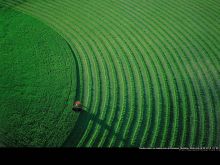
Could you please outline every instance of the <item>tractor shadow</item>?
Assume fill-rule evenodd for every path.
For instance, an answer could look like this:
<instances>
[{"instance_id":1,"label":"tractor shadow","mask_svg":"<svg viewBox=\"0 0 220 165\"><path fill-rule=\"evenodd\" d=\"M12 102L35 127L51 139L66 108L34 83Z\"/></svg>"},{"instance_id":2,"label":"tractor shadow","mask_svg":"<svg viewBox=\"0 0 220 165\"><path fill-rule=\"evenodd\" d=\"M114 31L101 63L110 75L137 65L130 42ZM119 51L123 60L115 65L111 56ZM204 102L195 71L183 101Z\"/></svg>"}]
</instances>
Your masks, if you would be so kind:
<instances>
[{"instance_id":1,"label":"tractor shadow","mask_svg":"<svg viewBox=\"0 0 220 165\"><path fill-rule=\"evenodd\" d=\"M101 126L100 132L96 139L100 139L103 134L100 133L102 133L106 130L108 130L108 134L109 136L107 137L103 146L111 140L111 138L115 136L116 138L117 144L121 142L130 146L130 147L134 147L133 145L129 144L129 139L124 139L122 133L116 133L114 129L117 118L116 116L115 118L112 125L108 125L105 120L99 118L100 113L96 114L93 114L85 110L81 112L73 112L76 113L80 113L77 115L79 115L77 120L74 126L69 135L66 139L62 146L63 147L77 147L77 146L81 140L87 128L90 121L93 121L93 128L98 125ZM73 60L75 61L76 69L77 84L76 85L76 96L72 99L75 100L81 100L80 93L81 79L80 78L78 61L76 57L74 52L68 42L66 41L69 47L72 52L73 56ZM90 130L85 140L86 142L93 132L93 131ZM94 146L97 146L98 140L95 140ZM85 146L85 144L82 144L82 146Z\"/></svg>"},{"instance_id":2,"label":"tractor shadow","mask_svg":"<svg viewBox=\"0 0 220 165\"><path fill-rule=\"evenodd\" d=\"M109 132L109 136L113 137L114 136L115 136L117 140L124 143L125 144L127 140L122 137L122 134L118 133L115 133L113 129L114 127L107 124L106 121L99 118L98 115L92 114L86 111L81 111L83 112L77 112L75 113L80 113L76 123L70 134L67 138L62 147L77 147L77 145L80 141L83 136L83 135L85 132L89 123L89 121L93 121L93 124L96 125L100 125L101 127L100 132L104 132L104 130L108 130ZM130 147L135 147L131 145L130 145Z\"/></svg>"}]
</instances>

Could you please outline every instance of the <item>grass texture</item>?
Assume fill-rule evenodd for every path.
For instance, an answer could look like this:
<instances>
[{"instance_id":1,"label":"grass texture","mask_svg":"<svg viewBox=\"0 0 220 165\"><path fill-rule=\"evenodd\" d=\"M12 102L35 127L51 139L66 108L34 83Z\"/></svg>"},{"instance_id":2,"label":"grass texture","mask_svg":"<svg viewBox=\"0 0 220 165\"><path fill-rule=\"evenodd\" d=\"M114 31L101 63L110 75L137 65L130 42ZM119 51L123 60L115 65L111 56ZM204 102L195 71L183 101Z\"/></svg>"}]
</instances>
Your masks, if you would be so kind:
<instances>
[{"instance_id":1,"label":"grass texture","mask_svg":"<svg viewBox=\"0 0 220 165\"><path fill-rule=\"evenodd\" d=\"M63 144L66 147L200 147L220 147L220 5L219 0L79 0L30 0L24 1L1 1L2 5L26 14L44 23L53 29L65 39L73 51L77 62L77 98L89 108L78 116L76 123L68 135ZM65 66L72 67L76 65L66 54L60 62L65 62L69 65L60 64L56 71L61 73L55 76L59 81L52 81L57 89L66 89L60 98L53 86L40 88L35 85L35 90L43 96L46 88L50 95L48 100L41 99L37 105L33 103L33 107L38 105L45 106L45 102L57 109L57 114L52 123L61 118L60 122L61 126L64 120L70 117L59 113L63 108L66 98L71 87L70 82L72 74L70 70L66 71ZM22 94L14 95L10 91L13 87L9 78L17 75L15 71L0 69L5 72L7 78L2 85L9 85L4 90L9 98L18 96L22 98ZM8 107L10 112L19 113L32 111L33 116L37 109L31 109L28 105L25 109L18 106L12 107L7 106L8 99L4 99L2 107ZM32 65L38 65L42 72L48 72L49 67L44 65L45 59L36 63L32 60ZM57 52L64 51L62 44L58 46L51 47L51 51ZM40 82L36 77L31 77L32 74L25 74L31 81ZM33 50L28 46L29 42L23 42L24 50ZM7 55L7 62L16 63L13 57ZM47 42L55 41L54 36L50 34ZM30 68L29 60L21 66ZM28 80L21 74L18 78L23 81ZM24 84L23 88L28 92L30 87ZM43 118L38 118L40 122L51 119ZM32 99L33 95L31 94L24 99ZM20 127L21 132L28 126L24 123L24 128ZM42 130L42 134L48 135L47 130ZM32 122L32 118L26 117L27 121ZM12 120L4 119L1 124ZM21 59L16 50L16 57ZM53 58L62 57L57 54ZM27 55L27 59L33 58ZM45 53L46 49L40 53Z\"/></svg>"},{"instance_id":2,"label":"grass texture","mask_svg":"<svg viewBox=\"0 0 220 165\"><path fill-rule=\"evenodd\" d=\"M34 147L51 146L61 146L74 125L77 118L71 111L71 105L76 96L76 67L70 47L64 39L50 28L33 18L9 8L0 8L0 15L0 95L0 144L11 147L24 146Z\"/></svg>"}]
</instances>

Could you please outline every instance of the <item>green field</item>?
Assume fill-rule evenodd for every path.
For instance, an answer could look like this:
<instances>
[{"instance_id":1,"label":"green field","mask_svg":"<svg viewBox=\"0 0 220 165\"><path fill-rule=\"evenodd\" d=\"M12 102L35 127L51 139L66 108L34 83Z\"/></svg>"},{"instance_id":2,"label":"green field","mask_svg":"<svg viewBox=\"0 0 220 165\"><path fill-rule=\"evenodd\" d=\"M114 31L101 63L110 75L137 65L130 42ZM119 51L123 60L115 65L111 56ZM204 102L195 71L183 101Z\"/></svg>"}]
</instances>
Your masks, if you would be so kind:
<instances>
[{"instance_id":1,"label":"green field","mask_svg":"<svg viewBox=\"0 0 220 165\"><path fill-rule=\"evenodd\" d=\"M0 141L0 146L69 147L215 147L220 147L220 0L0 0ZM88 110L78 113L71 111L72 104L74 100L79 100L88 107Z\"/></svg>"}]
</instances>

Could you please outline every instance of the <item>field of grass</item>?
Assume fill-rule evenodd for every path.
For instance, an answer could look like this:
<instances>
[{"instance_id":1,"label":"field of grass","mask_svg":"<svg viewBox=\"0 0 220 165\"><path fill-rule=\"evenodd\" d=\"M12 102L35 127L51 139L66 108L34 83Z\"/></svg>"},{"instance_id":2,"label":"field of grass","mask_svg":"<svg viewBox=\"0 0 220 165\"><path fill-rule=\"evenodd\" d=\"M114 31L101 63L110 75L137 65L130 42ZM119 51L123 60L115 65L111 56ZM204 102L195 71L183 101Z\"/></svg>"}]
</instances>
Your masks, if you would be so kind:
<instances>
[{"instance_id":1,"label":"field of grass","mask_svg":"<svg viewBox=\"0 0 220 165\"><path fill-rule=\"evenodd\" d=\"M77 118L71 111L68 111L71 107L72 100L76 98L76 65L70 48L67 42L58 34L42 23L31 17L16 11L9 8L0 8L0 52L1 56L0 65L0 125L0 145L13 146L60 146L67 137L67 136L72 129Z\"/></svg>"},{"instance_id":2,"label":"field of grass","mask_svg":"<svg viewBox=\"0 0 220 165\"><path fill-rule=\"evenodd\" d=\"M95 147L220 147L220 0L61 0L0 0L0 27L1 65L0 90L1 94L0 125L1 142L6 145L34 146ZM79 114L70 111L73 98L79 100L89 109ZM28 92L22 95L21 91ZM49 71L53 72L45 76Z\"/></svg>"}]
</instances>

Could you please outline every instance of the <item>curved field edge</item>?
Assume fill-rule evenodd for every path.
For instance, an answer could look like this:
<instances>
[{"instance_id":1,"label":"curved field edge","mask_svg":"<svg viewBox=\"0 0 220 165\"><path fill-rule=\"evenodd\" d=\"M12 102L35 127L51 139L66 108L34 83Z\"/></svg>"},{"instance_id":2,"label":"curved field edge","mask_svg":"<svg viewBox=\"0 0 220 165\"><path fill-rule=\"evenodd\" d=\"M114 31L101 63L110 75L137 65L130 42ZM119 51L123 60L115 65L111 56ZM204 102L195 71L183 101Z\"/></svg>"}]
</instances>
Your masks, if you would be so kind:
<instances>
[{"instance_id":1,"label":"curved field edge","mask_svg":"<svg viewBox=\"0 0 220 165\"><path fill-rule=\"evenodd\" d=\"M219 17L219 3L214 0L200 0L184 1L176 0L134 1L114 0L110 2L106 0L89 1L65 0L28 1L17 6L14 2L7 3L18 9L39 19L55 29L65 38L77 54L80 64L80 98L89 108L87 112L81 113L78 121L63 146L92 147L121 147L125 146L140 147L214 147L220 145L220 129L219 124L220 102L220 79L219 54L220 50Z\"/></svg>"},{"instance_id":2,"label":"curved field edge","mask_svg":"<svg viewBox=\"0 0 220 165\"><path fill-rule=\"evenodd\" d=\"M0 63L0 114L0 142L1 146L14 147L50 147L61 146L73 128L78 116L71 111L72 103L76 97L78 70L73 52L67 42L58 34L50 28L32 17L4 6L0 5Z\"/></svg>"}]
</instances>

